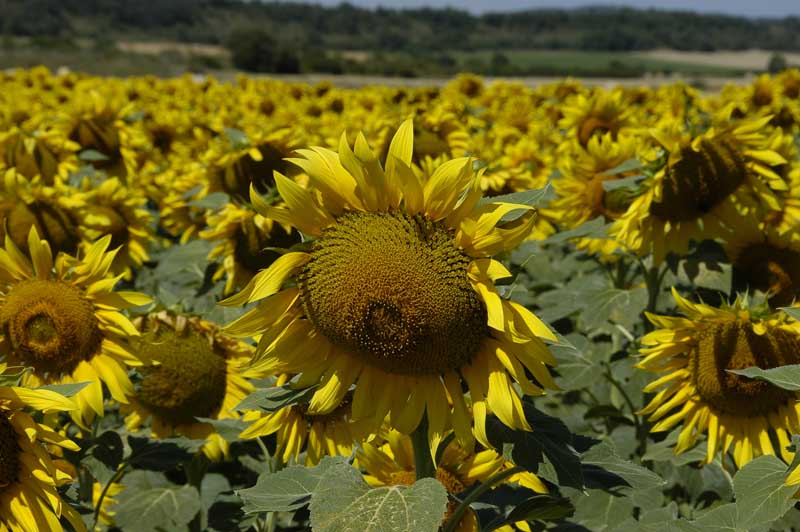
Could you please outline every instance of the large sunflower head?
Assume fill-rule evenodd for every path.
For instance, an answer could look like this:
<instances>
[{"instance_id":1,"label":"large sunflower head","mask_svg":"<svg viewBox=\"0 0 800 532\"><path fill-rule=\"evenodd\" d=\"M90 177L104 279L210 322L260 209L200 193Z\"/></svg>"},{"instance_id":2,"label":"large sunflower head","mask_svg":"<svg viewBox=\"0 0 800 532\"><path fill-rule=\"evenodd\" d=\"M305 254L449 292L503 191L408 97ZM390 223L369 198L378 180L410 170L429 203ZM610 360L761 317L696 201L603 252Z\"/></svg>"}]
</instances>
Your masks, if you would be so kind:
<instances>
[{"instance_id":1,"label":"large sunflower head","mask_svg":"<svg viewBox=\"0 0 800 532\"><path fill-rule=\"evenodd\" d=\"M66 520L77 532L86 530L80 515L69 505L62 501L58 489L73 478L48 451L49 445L76 452L81 449L73 442L47 426L36 422L26 409L45 413L75 410L76 406L73 402L51 390L9 386L0 386L0 527L4 530L46 530L59 531L65 529L60 520Z\"/></svg>"},{"instance_id":2,"label":"large sunflower head","mask_svg":"<svg viewBox=\"0 0 800 532\"><path fill-rule=\"evenodd\" d=\"M79 408L72 416L83 427L96 415L103 416L103 382L115 400L125 403L133 389L125 365L137 365L139 361L127 348L128 339L139 334L120 310L149 303L150 299L142 294L112 290L120 277L111 277L109 271L116 251L107 252L111 237L105 237L90 247L82 260L62 253L54 261L48 242L39 238L36 228L32 226L28 238L29 260L7 235L0 253L0 349L9 363L33 368L33 372L25 376L24 383L33 385L57 383L86 382L90 383L73 397Z\"/></svg>"},{"instance_id":3,"label":"large sunflower head","mask_svg":"<svg viewBox=\"0 0 800 532\"><path fill-rule=\"evenodd\" d=\"M779 454L790 461L791 457L787 449L790 436L799 430L798 417L800 410L797 393L784 390L764 381L752 379L728 371L756 367L767 369L800 363L800 323L783 315L760 315L748 309L745 300L740 299L731 307L719 308L693 303L683 298L673 289L673 295L684 317L647 316L658 328L641 339L643 360L637 365L640 369L664 374L644 388L644 392L658 392L641 412L654 422L653 431L667 431L682 423L675 452L680 454L694 446L702 434L707 433L707 463L713 461L718 452L726 453L731 449L738 468L762 454Z\"/></svg>"},{"instance_id":4,"label":"large sunflower head","mask_svg":"<svg viewBox=\"0 0 800 532\"><path fill-rule=\"evenodd\" d=\"M653 136L664 149L663 166L655 172L652 178L643 182L642 194L634 200L610 231L631 249L643 254L652 251L657 262L661 261L668 252L685 253L691 240L699 241L708 238L725 238L747 223L756 223L766 209L780 209L774 190L785 190L788 185L772 168L787 162L768 146L768 137L764 132L769 116L758 120L724 124L695 135L683 132L674 123L669 129L653 130Z\"/></svg>"},{"instance_id":5,"label":"large sunflower head","mask_svg":"<svg viewBox=\"0 0 800 532\"><path fill-rule=\"evenodd\" d=\"M414 143L412 122L406 121L393 137L384 166L376 157L360 134L352 148L343 135L338 153L322 148L298 150L299 157L291 160L309 175L307 189L276 173L276 185L286 204L273 207L253 193L254 208L266 217L295 227L314 241L308 252L288 252L251 280L243 291L225 302L230 305L265 300L226 328L232 335L260 336L257 366L273 372L299 374L298 386L318 385L307 409L312 415L333 412L352 391L353 419L370 418L377 429L388 414L392 426L406 433L413 431L427 411L431 443L435 443L451 423L464 445L472 441L472 416L468 415L461 384L470 389L477 437L488 446L484 425L488 408L509 426L530 430L512 381L517 381L525 394L542 394L544 386L555 387L547 367L556 363L542 339L556 340L548 328L523 306L500 297L493 280L511 276L503 265L489 257L523 242L535 222L535 210L529 206L497 202L480 203L480 182L468 157L446 161L428 175L419 176L410 168Z\"/></svg>"},{"instance_id":6,"label":"large sunflower head","mask_svg":"<svg viewBox=\"0 0 800 532\"><path fill-rule=\"evenodd\" d=\"M134 344L134 350L143 362L135 395L123 410L127 414L126 423L129 430L139 429L147 420L151 420L150 431L154 437L165 438L178 434L195 439L207 439L202 450L211 460L220 461L228 452L228 444L214 429L213 425L199 421L196 418L228 419L238 417L235 407L254 389L245 377L261 375L256 372L248 372L244 368L252 356L252 348L223 334L213 323L195 317L176 316L163 311L136 320L142 334Z\"/></svg>"}]
</instances>

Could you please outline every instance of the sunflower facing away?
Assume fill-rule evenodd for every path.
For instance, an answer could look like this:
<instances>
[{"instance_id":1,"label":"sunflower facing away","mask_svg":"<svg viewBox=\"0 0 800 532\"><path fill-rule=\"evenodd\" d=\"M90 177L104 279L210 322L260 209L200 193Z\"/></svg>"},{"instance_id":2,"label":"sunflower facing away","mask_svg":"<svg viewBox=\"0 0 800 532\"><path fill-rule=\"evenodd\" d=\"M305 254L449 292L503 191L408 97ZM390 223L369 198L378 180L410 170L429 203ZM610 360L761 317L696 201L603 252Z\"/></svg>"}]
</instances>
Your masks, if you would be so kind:
<instances>
[{"instance_id":1,"label":"sunflower facing away","mask_svg":"<svg viewBox=\"0 0 800 532\"><path fill-rule=\"evenodd\" d=\"M219 461L228 454L228 442L216 432L212 424L200 422L196 418L230 419L238 416L234 408L254 389L246 377L260 378L264 375L243 368L252 357L252 347L223 334L215 324L198 318L172 315L163 311L136 321L144 334L134 342L135 350L144 363L140 370L142 378L129 404L122 407L121 412L128 415L125 420L127 428L132 431L139 429L148 419L152 421L150 431L155 438L165 438L178 435L207 440L201 450L210 460Z\"/></svg>"},{"instance_id":2,"label":"sunflower facing away","mask_svg":"<svg viewBox=\"0 0 800 532\"><path fill-rule=\"evenodd\" d=\"M64 529L58 519L65 518L76 531L86 531L83 522L77 512L61 500L57 488L71 481L72 477L60 467L47 451L45 444L53 445L74 451L80 450L76 444L45 425L37 423L24 409L31 408L44 413L75 410L76 406L74 402L53 391L20 387L0 386L0 532L60 531Z\"/></svg>"},{"instance_id":3,"label":"sunflower facing away","mask_svg":"<svg viewBox=\"0 0 800 532\"><path fill-rule=\"evenodd\" d=\"M644 388L645 392L658 392L641 412L655 422L653 431L667 431L682 423L675 451L678 455L694 446L701 434L707 433L707 463L713 461L720 449L724 455L732 448L735 465L740 468L754 458L766 454L777 454L790 462L792 455L786 449L790 442L790 437L800 429L798 394L781 389L765 381L751 379L728 371L756 366L765 369L800 363L800 324L782 314L760 317L753 314L741 299L729 308L719 308L688 302L673 289L673 295L679 308L686 317L667 317L648 314L648 319L660 328L642 337L644 359L637 365L641 369L664 374Z\"/></svg>"},{"instance_id":4,"label":"sunflower facing away","mask_svg":"<svg viewBox=\"0 0 800 532\"><path fill-rule=\"evenodd\" d=\"M128 340L139 333L119 310L149 303L150 298L137 292L112 291L121 276L109 277L109 271L117 250L106 252L112 236L104 237L89 248L82 260L61 252L54 261L48 241L40 239L36 227L31 227L28 237L29 260L7 235L4 249L0 249L0 350L9 364L31 367L35 370L23 379L24 384L33 386L61 383L89 383L73 397L79 409L71 414L74 420L85 428L95 415L103 416L103 382L113 398L123 404L133 392L133 387L128 377L126 365L136 366L141 362L128 350Z\"/></svg>"},{"instance_id":5,"label":"sunflower facing away","mask_svg":"<svg viewBox=\"0 0 800 532\"><path fill-rule=\"evenodd\" d=\"M390 144L384 168L359 134L353 150L342 135L338 153L318 147L298 151L299 157L289 160L307 172L310 184L305 189L276 172L276 185L286 205L271 207L253 192L253 206L265 217L293 226L314 240L308 252L288 252L259 274L238 294L225 301L228 306L260 301L259 305L226 327L235 336L259 336L255 366L276 373L298 373L298 387L317 386L308 406L309 415L332 413L352 393L353 419L371 418L376 431L387 416L391 427L406 433L414 431L427 411L429 443L435 449L447 428L453 426L458 441L467 448L473 443L473 419L476 439L488 446L484 423L489 409L510 427L531 430L523 414L520 398L512 383L516 381L525 394L540 395L545 387L556 388L547 366L556 362L542 339L557 340L548 327L522 305L500 298L493 281L511 274L490 256L513 248L528 236L536 218L533 207L509 203L480 203L480 182L468 157L445 162L422 179L410 169L414 142L412 121L403 122ZM464 383L471 394L472 415L464 399Z\"/></svg>"},{"instance_id":6,"label":"sunflower facing away","mask_svg":"<svg viewBox=\"0 0 800 532\"><path fill-rule=\"evenodd\" d=\"M611 229L611 233L630 249L643 254L652 251L656 262L661 262L669 251L685 255L691 240L725 238L749 223L757 223L765 208L780 209L773 190L787 189L787 185L771 167L787 163L779 154L768 148L768 138L763 132L770 117L760 119L725 125L694 136L678 132L677 126L653 131L653 135L666 151L667 157L666 164L648 181L645 192L633 201Z\"/></svg>"}]
</instances>

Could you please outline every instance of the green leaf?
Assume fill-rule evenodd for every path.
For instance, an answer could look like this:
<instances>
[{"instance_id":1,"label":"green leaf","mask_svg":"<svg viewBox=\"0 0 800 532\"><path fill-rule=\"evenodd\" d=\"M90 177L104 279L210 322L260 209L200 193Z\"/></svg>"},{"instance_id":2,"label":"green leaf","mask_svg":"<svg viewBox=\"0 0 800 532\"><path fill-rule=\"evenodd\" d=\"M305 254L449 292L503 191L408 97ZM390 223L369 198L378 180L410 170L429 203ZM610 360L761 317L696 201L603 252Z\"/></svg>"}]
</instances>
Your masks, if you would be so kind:
<instances>
[{"instance_id":1,"label":"green leaf","mask_svg":"<svg viewBox=\"0 0 800 532\"><path fill-rule=\"evenodd\" d=\"M780 311L781 310L792 318L796 320L800 321L800 307L780 307Z\"/></svg>"},{"instance_id":2,"label":"green leaf","mask_svg":"<svg viewBox=\"0 0 800 532\"><path fill-rule=\"evenodd\" d=\"M532 521L536 520L547 521L552 521L568 517L574 514L575 509L569 499L547 495L541 495L537 494L518 504L514 508L507 516L504 523L510 525L519 521Z\"/></svg>"},{"instance_id":3,"label":"green leaf","mask_svg":"<svg viewBox=\"0 0 800 532\"><path fill-rule=\"evenodd\" d=\"M204 197L203 198L191 201L187 205L210 210L219 210L231 201L229 197L225 192L213 192Z\"/></svg>"},{"instance_id":4,"label":"green leaf","mask_svg":"<svg viewBox=\"0 0 800 532\"><path fill-rule=\"evenodd\" d=\"M22 378L26 372L27 368L23 366L8 366L0 376L0 386L19 386Z\"/></svg>"},{"instance_id":5,"label":"green leaf","mask_svg":"<svg viewBox=\"0 0 800 532\"><path fill-rule=\"evenodd\" d=\"M344 465L352 469L344 457L324 457L317 466L310 468L298 465L290 466L275 473L264 473L259 476L254 487L236 491L244 502L243 511L247 514L274 511L292 511L308 504L312 494L323 477L328 471L337 466Z\"/></svg>"},{"instance_id":6,"label":"green leaf","mask_svg":"<svg viewBox=\"0 0 800 532\"><path fill-rule=\"evenodd\" d=\"M604 218L600 216L581 225L575 228L557 233L542 241L542 244L560 244L576 238L608 238L608 230L611 225L606 223Z\"/></svg>"},{"instance_id":7,"label":"green leaf","mask_svg":"<svg viewBox=\"0 0 800 532\"><path fill-rule=\"evenodd\" d=\"M549 180L544 187L540 189L532 189L525 191L521 191L503 195L484 197L478 203L478 207L491 203L508 203L526 205L538 208L545 206L557 196ZM516 215L512 212L505 216L512 216L509 220L505 217L501 218L501 222L507 222L519 217L522 213Z\"/></svg>"},{"instance_id":8,"label":"green leaf","mask_svg":"<svg viewBox=\"0 0 800 532\"><path fill-rule=\"evenodd\" d=\"M587 530L594 532L601 532L612 528L624 522L633 515L634 506L628 497L622 497L598 490L590 490L584 495L579 493L574 500L575 508L575 514L572 521L583 526Z\"/></svg>"},{"instance_id":9,"label":"green leaf","mask_svg":"<svg viewBox=\"0 0 800 532\"><path fill-rule=\"evenodd\" d=\"M121 499L119 503L114 508L115 513L114 517L116 525L123 528L145 532L160 530L174 530L189 523L201 509L200 496L195 487L186 485L181 487L160 487L139 491L135 491L128 496Z\"/></svg>"},{"instance_id":10,"label":"green leaf","mask_svg":"<svg viewBox=\"0 0 800 532\"><path fill-rule=\"evenodd\" d=\"M83 161L105 161L109 160L109 157L102 153L96 150L91 149L87 149L82 151L78 154L79 159Z\"/></svg>"},{"instance_id":11,"label":"green leaf","mask_svg":"<svg viewBox=\"0 0 800 532\"><path fill-rule=\"evenodd\" d=\"M754 379L766 381L780 388L791 391L796 391L800 390L800 364L792 364L765 370L757 367L750 367L738 370L725 370L731 373Z\"/></svg>"},{"instance_id":12,"label":"green leaf","mask_svg":"<svg viewBox=\"0 0 800 532\"><path fill-rule=\"evenodd\" d=\"M588 329L598 328L606 322L617 323L629 330L633 328L635 324L641 321L642 312L646 309L648 301L648 293L646 288L638 287L631 290L627 290L615 288L609 288L596 292L587 295L587 299L590 303L581 314L581 324Z\"/></svg>"},{"instance_id":13,"label":"green leaf","mask_svg":"<svg viewBox=\"0 0 800 532\"><path fill-rule=\"evenodd\" d=\"M95 479L104 485L112 478L123 458L124 454L124 446L120 435L114 430L109 430L101 434L94 440L86 451L84 457L81 462L90 472Z\"/></svg>"},{"instance_id":14,"label":"green leaf","mask_svg":"<svg viewBox=\"0 0 800 532\"><path fill-rule=\"evenodd\" d=\"M604 191L608 192L621 189L638 190L640 182L647 178L643 175L635 175L619 179L612 179L603 181L602 184Z\"/></svg>"},{"instance_id":15,"label":"green leaf","mask_svg":"<svg viewBox=\"0 0 800 532\"><path fill-rule=\"evenodd\" d=\"M237 149L241 149L249 146L249 139L245 133L239 129L224 127L224 132L228 140L233 148Z\"/></svg>"},{"instance_id":16,"label":"green leaf","mask_svg":"<svg viewBox=\"0 0 800 532\"><path fill-rule=\"evenodd\" d=\"M79 382L81 383L58 384L54 384L42 386L37 389L41 389L53 391L65 397L70 397L76 394L89 384L89 382Z\"/></svg>"},{"instance_id":17,"label":"green leaf","mask_svg":"<svg viewBox=\"0 0 800 532\"><path fill-rule=\"evenodd\" d=\"M310 507L310 525L315 532L347 532L357 530L367 532L437 532L445 515L448 498L447 492L440 482L432 478L421 479L411 486L391 486L371 488L356 469L349 465L340 463L334 466L323 475L312 496Z\"/></svg>"},{"instance_id":18,"label":"green leaf","mask_svg":"<svg viewBox=\"0 0 800 532\"><path fill-rule=\"evenodd\" d=\"M561 420L544 414L535 408L528 397L524 397L522 401L526 419L533 429L531 432L513 430L507 427L494 416L487 418L487 433L492 444L497 448L504 448L504 444L512 444L511 457L515 464L525 468L529 471L536 472L545 455L556 471L560 485L573 487L579 489L583 487L583 477L579 454L573 446L573 435Z\"/></svg>"},{"instance_id":19,"label":"green leaf","mask_svg":"<svg viewBox=\"0 0 800 532\"><path fill-rule=\"evenodd\" d=\"M700 526L703 531L716 532L747 532L747 530L737 526L736 515L736 504L730 503L718 506L699 513L693 523Z\"/></svg>"},{"instance_id":20,"label":"green leaf","mask_svg":"<svg viewBox=\"0 0 800 532\"><path fill-rule=\"evenodd\" d=\"M618 456L613 441L605 440L594 446L583 454L582 461L586 464L598 466L623 478L633 489L643 490L664 485L666 481L651 470Z\"/></svg>"},{"instance_id":21,"label":"green leaf","mask_svg":"<svg viewBox=\"0 0 800 532\"><path fill-rule=\"evenodd\" d=\"M128 460L131 466L138 469L146 469L158 471L166 471L181 463L187 463L191 460L192 454L202 446L203 440L194 441L183 438L176 438L161 440L150 440L144 437L137 437L128 435L128 443L131 449L131 455Z\"/></svg>"},{"instance_id":22,"label":"green leaf","mask_svg":"<svg viewBox=\"0 0 800 532\"><path fill-rule=\"evenodd\" d=\"M219 435L228 442L239 441L239 435L249 424L240 419L218 419L197 417L195 418L198 422L211 424Z\"/></svg>"},{"instance_id":23,"label":"green leaf","mask_svg":"<svg viewBox=\"0 0 800 532\"><path fill-rule=\"evenodd\" d=\"M287 406L298 404L308 404L311 398L316 390L316 386L302 389L296 389L291 387L291 383L282 386L256 390L249 395L238 404L235 410L260 410L266 412L275 412Z\"/></svg>"},{"instance_id":24,"label":"green leaf","mask_svg":"<svg viewBox=\"0 0 800 532\"><path fill-rule=\"evenodd\" d=\"M787 474L787 465L776 457L771 455L766 455L757 458L748 463L735 475L733 480L736 503L737 527L748 529L760 524L767 524L783 516L794 503L792 496L797 491L797 487L788 487L784 485Z\"/></svg>"},{"instance_id":25,"label":"green leaf","mask_svg":"<svg viewBox=\"0 0 800 532\"><path fill-rule=\"evenodd\" d=\"M633 158L625 161L617 166L603 172L602 175L616 175L628 172L635 170L640 170L643 168L641 162L637 159Z\"/></svg>"}]
</instances>

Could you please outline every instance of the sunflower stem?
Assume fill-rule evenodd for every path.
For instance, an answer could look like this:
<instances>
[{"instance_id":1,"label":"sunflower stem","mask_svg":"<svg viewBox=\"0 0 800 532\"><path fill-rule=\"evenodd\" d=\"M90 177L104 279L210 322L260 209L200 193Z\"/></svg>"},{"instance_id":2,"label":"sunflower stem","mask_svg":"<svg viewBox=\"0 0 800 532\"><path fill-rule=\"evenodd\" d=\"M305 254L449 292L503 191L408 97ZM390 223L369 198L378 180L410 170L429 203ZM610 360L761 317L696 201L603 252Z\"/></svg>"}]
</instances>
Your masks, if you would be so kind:
<instances>
[{"instance_id":1,"label":"sunflower stem","mask_svg":"<svg viewBox=\"0 0 800 532\"><path fill-rule=\"evenodd\" d=\"M435 477L435 467L431 453L428 437L428 427L427 414L423 413L422 419L416 429L412 432L411 437L414 455L416 476L417 480L424 478L431 478Z\"/></svg>"},{"instance_id":2,"label":"sunflower stem","mask_svg":"<svg viewBox=\"0 0 800 532\"><path fill-rule=\"evenodd\" d=\"M128 464L127 461L123 461L118 467L116 472L103 488L98 498L97 504L95 505L92 529L96 529L99 518L103 502L112 484L119 481L125 473Z\"/></svg>"},{"instance_id":3,"label":"sunflower stem","mask_svg":"<svg viewBox=\"0 0 800 532\"><path fill-rule=\"evenodd\" d=\"M201 452L193 457L191 461L185 465L185 471L187 479L187 484L194 486L197 490L199 497L202 492L202 481L208 469L210 463L207 457ZM200 531L205 529L205 525L203 522L205 516L202 511L197 513L189 524L191 531Z\"/></svg>"},{"instance_id":4,"label":"sunflower stem","mask_svg":"<svg viewBox=\"0 0 800 532\"><path fill-rule=\"evenodd\" d=\"M523 472L526 470L518 465L498 473L476 487L464 498L442 528L442 532L454 532L459 522L469 508L470 505L477 500L487 491L496 485L517 473Z\"/></svg>"}]
</instances>

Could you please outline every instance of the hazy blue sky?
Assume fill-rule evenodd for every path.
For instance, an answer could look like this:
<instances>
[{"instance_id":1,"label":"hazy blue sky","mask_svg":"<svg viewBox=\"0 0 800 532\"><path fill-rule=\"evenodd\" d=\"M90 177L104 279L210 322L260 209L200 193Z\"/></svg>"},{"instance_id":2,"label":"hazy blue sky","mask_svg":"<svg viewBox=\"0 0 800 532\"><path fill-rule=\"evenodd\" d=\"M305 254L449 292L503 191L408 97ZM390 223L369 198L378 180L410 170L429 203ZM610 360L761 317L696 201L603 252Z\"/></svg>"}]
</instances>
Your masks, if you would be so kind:
<instances>
[{"instance_id":1,"label":"hazy blue sky","mask_svg":"<svg viewBox=\"0 0 800 532\"><path fill-rule=\"evenodd\" d=\"M623 5L644 8L652 7L666 9L690 10L731 14L755 17L781 17L789 15L800 15L800 0L640 0L604 0L600 1L584 0L468 0L464 1L444 0L348 0L352 4L369 7L381 6L394 7L449 6L465 9L476 13L488 11L505 11L529 8L556 7L576 7L588 5ZM342 0L294 0L329 5L338 5Z\"/></svg>"}]
</instances>

